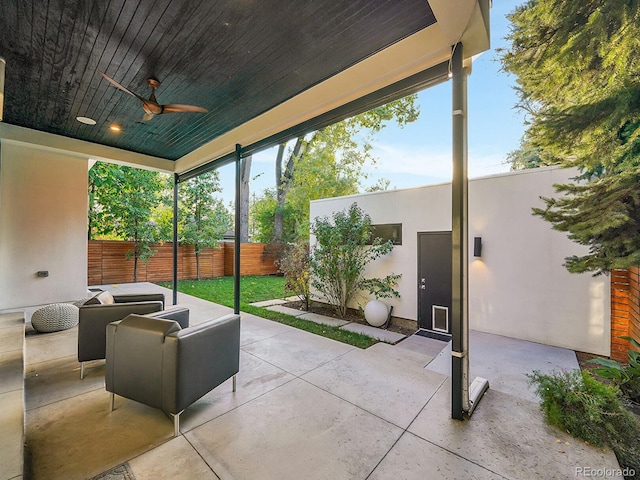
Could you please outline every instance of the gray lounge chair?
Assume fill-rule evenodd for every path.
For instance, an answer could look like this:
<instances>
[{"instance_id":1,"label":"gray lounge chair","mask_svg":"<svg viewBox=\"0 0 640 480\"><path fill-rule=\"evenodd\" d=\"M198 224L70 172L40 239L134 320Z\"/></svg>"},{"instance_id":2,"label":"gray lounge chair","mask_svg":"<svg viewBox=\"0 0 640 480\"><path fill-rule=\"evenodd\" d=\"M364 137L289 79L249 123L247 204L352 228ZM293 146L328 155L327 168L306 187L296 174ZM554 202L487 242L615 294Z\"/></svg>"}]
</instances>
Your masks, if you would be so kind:
<instances>
[{"instance_id":1,"label":"gray lounge chair","mask_svg":"<svg viewBox=\"0 0 640 480\"><path fill-rule=\"evenodd\" d=\"M106 326L113 321L121 320L131 313L142 314L149 314L163 311L164 305L164 294L136 294L112 295L108 292L101 292L79 306L78 319L78 360L81 364L81 378L84 378L84 362L105 358ZM188 326L188 314L185 326Z\"/></svg>"},{"instance_id":2,"label":"gray lounge chair","mask_svg":"<svg viewBox=\"0 0 640 480\"><path fill-rule=\"evenodd\" d=\"M236 391L236 375L239 370L240 332L240 316L232 314L210 320L198 325L183 329L177 322L140 315L130 315L123 320L109 324L107 328L106 367L105 383L107 391L111 392L111 411L114 407L114 398L116 394L162 410L174 418L174 436L179 435L179 415L190 405L229 378L233 377L233 391Z\"/></svg>"}]
</instances>

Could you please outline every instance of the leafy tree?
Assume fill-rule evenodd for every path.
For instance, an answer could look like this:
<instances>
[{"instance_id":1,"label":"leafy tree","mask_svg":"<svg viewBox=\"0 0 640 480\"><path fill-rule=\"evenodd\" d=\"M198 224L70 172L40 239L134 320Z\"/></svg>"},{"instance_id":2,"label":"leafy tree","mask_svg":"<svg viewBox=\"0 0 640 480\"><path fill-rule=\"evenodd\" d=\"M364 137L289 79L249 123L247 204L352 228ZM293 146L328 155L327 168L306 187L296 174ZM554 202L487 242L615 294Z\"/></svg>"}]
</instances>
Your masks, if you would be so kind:
<instances>
[{"instance_id":1,"label":"leafy tree","mask_svg":"<svg viewBox=\"0 0 640 480\"><path fill-rule=\"evenodd\" d=\"M158 203L153 207L151 219L157 226L158 231L156 237L158 242L173 242L173 207L174 181L171 175L158 174L161 185ZM181 227L179 224L179 232Z\"/></svg>"},{"instance_id":2,"label":"leafy tree","mask_svg":"<svg viewBox=\"0 0 640 480\"><path fill-rule=\"evenodd\" d=\"M137 282L137 269L139 261L147 262L156 252L150 245L156 242L157 234L157 225L151 219L153 209L159 201L163 185L161 174L155 172L123 166L98 163L91 169L97 168L94 172L90 174L90 185L96 186L91 201L94 205L93 215L94 219L99 218L102 223L101 227L97 227L95 220L92 229L104 233L111 233L118 237L135 243L133 249L126 253L127 259L134 259L134 277L132 281Z\"/></svg>"},{"instance_id":3,"label":"leafy tree","mask_svg":"<svg viewBox=\"0 0 640 480\"><path fill-rule=\"evenodd\" d=\"M101 198L112 198L114 195L114 186L112 181L111 172L120 167L116 165L102 162L96 162L90 169L88 173L88 240L94 240L108 236L115 235L115 227L112 216L106 211Z\"/></svg>"},{"instance_id":4,"label":"leafy tree","mask_svg":"<svg viewBox=\"0 0 640 480\"><path fill-rule=\"evenodd\" d=\"M162 202L152 210L152 221L156 224L158 229L157 238L159 242L173 242L173 205ZM179 223L178 228L179 235L181 230L181 226Z\"/></svg>"},{"instance_id":5,"label":"leafy tree","mask_svg":"<svg viewBox=\"0 0 640 480\"><path fill-rule=\"evenodd\" d=\"M370 192L384 191L388 190L391 184L390 180L380 178L382 179L378 179L376 183L366 188L365 192L371 193Z\"/></svg>"},{"instance_id":6,"label":"leafy tree","mask_svg":"<svg viewBox=\"0 0 640 480\"><path fill-rule=\"evenodd\" d=\"M255 241L263 243L270 243L274 238L275 213L277 209L277 203L275 189L265 189L260 197L255 200L252 207L252 216L256 226L254 237ZM287 243L293 243L296 241L297 223L297 216L289 204L285 204L284 209L284 233L283 241Z\"/></svg>"},{"instance_id":7,"label":"leafy tree","mask_svg":"<svg viewBox=\"0 0 640 480\"><path fill-rule=\"evenodd\" d=\"M354 202L347 210L334 213L332 219L321 217L315 220L311 229L317 241L311 251L310 261L311 271L311 285L323 295L341 317L345 317L349 304L362 289L370 289L378 291L385 290L384 285L392 285L398 276L393 274L381 279L368 279L363 276L366 266L372 261L391 252L393 248L391 241L383 241L379 237L373 238L370 216L359 208Z\"/></svg>"},{"instance_id":8,"label":"leafy tree","mask_svg":"<svg viewBox=\"0 0 640 480\"><path fill-rule=\"evenodd\" d=\"M590 248L588 254L568 258L565 265L572 272L593 271L597 274L616 268L625 268L640 263L640 197L637 186L640 179L640 59L637 54L640 44L640 6L636 1L608 2L601 0L574 1L570 0L530 0L511 14L512 30L509 36L511 47L503 52L502 61L504 69L516 75L522 108L528 112L530 123L522 144L535 150L540 157L562 165L579 167L582 173L573 183L556 186L560 199L546 198L546 209L535 209L534 213L551 222L557 230L569 232L569 238Z\"/></svg>"},{"instance_id":9,"label":"leafy tree","mask_svg":"<svg viewBox=\"0 0 640 480\"><path fill-rule=\"evenodd\" d=\"M204 248L217 246L223 235L232 225L230 215L220 200L214 198L214 193L222 191L219 184L219 176L217 171L211 171L193 178L179 185L180 215L180 222L181 226L180 237L182 242L193 245L196 257L196 265L197 279L200 280L200 254Z\"/></svg>"},{"instance_id":10,"label":"leafy tree","mask_svg":"<svg viewBox=\"0 0 640 480\"><path fill-rule=\"evenodd\" d=\"M260 196L255 196L251 206L251 216L256 227L252 238L256 241L262 243L269 243L273 237L273 222L276 205L275 193L273 189L265 189Z\"/></svg>"},{"instance_id":11,"label":"leafy tree","mask_svg":"<svg viewBox=\"0 0 640 480\"><path fill-rule=\"evenodd\" d=\"M360 185L360 180L367 177L362 168L368 162L375 163L371 153L371 142L375 134L384 128L388 122L394 121L401 126L414 121L418 118L419 110L415 102L416 96L412 95L326 127L311 134L297 138L291 145L281 144L278 149L275 166L276 184L275 195L269 192L261 209L266 213L268 205L272 213L259 216L266 223L260 223L261 231L273 233L267 240L277 244L295 241L298 236L308 238L309 216L309 201L316 199L358 193ZM288 221L290 215L294 215L295 223ZM266 220L273 221L273 228L267 224Z\"/></svg>"},{"instance_id":12,"label":"leafy tree","mask_svg":"<svg viewBox=\"0 0 640 480\"><path fill-rule=\"evenodd\" d=\"M293 230L287 233L295 239L300 238L307 242L309 237L309 229L310 201L323 198L342 196L358 193L360 179L365 176L362 169L366 160L359 151L344 151L340 157L332 151L331 139L329 136L321 145L317 145L295 169L295 174L290 183L290 187L285 204L284 212L290 211L294 219Z\"/></svg>"},{"instance_id":13,"label":"leafy tree","mask_svg":"<svg viewBox=\"0 0 640 480\"><path fill-rule=\"evenodd\" d=\"M248 243L249 239L250 195L250 176L252 161L252 156L247 156L249 157L242 158L240 166L240 230L239 235L241 243Z\"/></svg>"},{"instance_id":14,"label":"leafy tree","mask_svg":"<svg viewBox=\"0 0 640 480\"><path fill-rule=\"evenodd\" d=\"M134 249L127 253L127 258L134 258L134 281L137 281L137 270L138 260L147 261L156 251L151 248L152 243L173 240L173 181L170 176L156 172L98 162L89 170L89 238L104 237L134 241ZM214 171L199 176L179 185L179 204L178 225L179 241L193 245L196 255L196 269L200 279L199 256L203 248L215 246L232 224L231 216L220 200L213 195L220 191L218 172Z\"/></svg>"}]
</instances>

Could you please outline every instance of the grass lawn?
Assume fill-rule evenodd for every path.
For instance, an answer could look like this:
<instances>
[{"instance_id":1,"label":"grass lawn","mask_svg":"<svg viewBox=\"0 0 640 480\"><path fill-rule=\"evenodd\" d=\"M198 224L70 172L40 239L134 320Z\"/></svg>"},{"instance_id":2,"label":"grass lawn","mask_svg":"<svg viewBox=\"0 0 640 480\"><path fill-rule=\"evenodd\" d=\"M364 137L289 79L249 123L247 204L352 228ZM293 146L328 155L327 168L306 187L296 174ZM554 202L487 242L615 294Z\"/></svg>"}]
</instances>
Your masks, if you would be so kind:
<instances>
[{"instance_id":1,"label":"grass lawn","mask_svg":"<svg viewBox=\"0 0 640 480\"><path fill-rule=\"evenodd\" d=\"M250 303L286 297L285 278L276 276L248 276L241 277L240 292L241 301L240 310L260 317L265 318L329 338L361 348L367 348L379 341L368 336L320 324L277 312L249 305ZM234 306L233 291L234 293L233 277L219 277L214 279L180 281L177 288L180 292L230 307ZM172 288L171 282L159 282L163 287Z\"/></svg>"},{"instance_id":2,"label":"grass lawn","mask_svg":"<svg viewBox=\"0 0 640 480\"><path fill-rule=\"evenodd\" d=\"M184 293L230 307L234 307L234 284L233 277L220 277L216 278L200 280L183 280L178 283L178 291ZM285 281L284 277L272 276L247 276L241 278L240 284L241 298L241 303L246 304L285 297ZM171 283L162 283L162 287L172 288Z\"/></svg>"}]
</instances>

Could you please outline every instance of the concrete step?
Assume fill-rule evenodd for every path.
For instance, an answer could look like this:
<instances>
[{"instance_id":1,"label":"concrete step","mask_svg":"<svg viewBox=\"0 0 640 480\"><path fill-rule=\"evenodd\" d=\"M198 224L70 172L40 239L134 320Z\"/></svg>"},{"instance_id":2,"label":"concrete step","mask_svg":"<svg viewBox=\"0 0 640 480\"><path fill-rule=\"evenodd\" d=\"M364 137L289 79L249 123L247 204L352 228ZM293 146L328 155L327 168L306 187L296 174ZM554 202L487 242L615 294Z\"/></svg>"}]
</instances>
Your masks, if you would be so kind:
<instances>
[{"instance_id":1,"label":"concrete step","mask_svg":"<svg viewBox=\"0 0 640 480\"><path fill-rule=\"evenodd\" d=\"M334 318L326 316L313 313L305 313L299 316L299 318L311 321L317 323L332 326L339 327L345 325L349 323L349 321Z\"/></svg>"},{"instance_id":2,"label":"concrete step","mask_svg":"<svg viewBox=\"0 0 640 480\"><path fill-rule=\"evenodd\" d=\"M0 406L0 425L2 425L2 438L0 442L0 479L21 479L24 467L25 419L24 366L25 322L23 312L0 313Z\"/></svg>"},{"instance_id":3,"label":"concrete step","mask_svg":"<svg viewBox=\"0 0 640 480\"><path fill-rule=\"evenodd\" d=\"M266 307L285 304L294 301L299 301L299 297L293 296L291 297L287 297L280 299L280 298L263 301L251 303L250 305L258 307Z\"/></svg>"},{"instance_id":4,"label":"concrete step","mask_svg":"<svg viewBox=\"0 0 640 480\"><path fill-rule=\"evenodd\" d=\"M269 300L256 302L250 304L251 306L260 307L268 307L276 305L281 305L287 303L288 303L288 301L283 299L273 299Z\"/></svg>"},{"instance_id":5,"label":"concrete step","mask_svg":"<svg viewBox=\"0 0 640 480\"><path fill-rule=\"evenodd\" d=\"M306 313L308 313L303 310L300 310L280 305L274 305L266 307L267 310L275 311L281 313L298 317Z\"/></svg>"},{"instance_id":6,"label":"concrete step","mask_svg":"<svg viewBox=\"0 0 640 480\"><path fill-rule=\"evenodd\" d=\"M401 334L363 324L355 323L349 323L340 328L362 334L391 344L395 344L405 338L406 338L406 335Z\"/></svg>"},{"instance_id":7,"label":"concrete step","mask_svg":"<svg viewBox=\"0 0 640 480\"><path fill-rule=\"evenodd\" d=\"M396 345L397 347L413 351L430 357L435 358L446 348L449 342L442 341L418 335L419 334L413 334Z\"/></svg>"}]
</instances>

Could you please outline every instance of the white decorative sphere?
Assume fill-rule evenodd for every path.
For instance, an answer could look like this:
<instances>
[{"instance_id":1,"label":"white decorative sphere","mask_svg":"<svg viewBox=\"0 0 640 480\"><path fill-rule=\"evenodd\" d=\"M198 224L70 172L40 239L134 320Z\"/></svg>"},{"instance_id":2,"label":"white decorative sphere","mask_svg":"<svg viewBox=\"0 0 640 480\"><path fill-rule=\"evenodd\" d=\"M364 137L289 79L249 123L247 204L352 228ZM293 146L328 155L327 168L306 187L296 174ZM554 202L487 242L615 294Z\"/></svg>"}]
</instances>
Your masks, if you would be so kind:
<instances>
[{"instance_id":1,"label":"white decorative sphere","mask_svg":"<svg viewBox=\"0 0 640 480\"><path fill-rule=\"evenodd\" d=\"M364 308L364 312L365 318L370 325L377 327L379 327L386 323L388 316L388 309L386 304L379 300L375 299L368 302Z\"/></svg>"}]
</instances>

